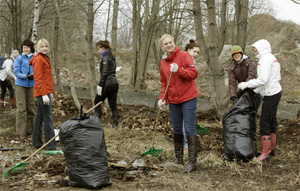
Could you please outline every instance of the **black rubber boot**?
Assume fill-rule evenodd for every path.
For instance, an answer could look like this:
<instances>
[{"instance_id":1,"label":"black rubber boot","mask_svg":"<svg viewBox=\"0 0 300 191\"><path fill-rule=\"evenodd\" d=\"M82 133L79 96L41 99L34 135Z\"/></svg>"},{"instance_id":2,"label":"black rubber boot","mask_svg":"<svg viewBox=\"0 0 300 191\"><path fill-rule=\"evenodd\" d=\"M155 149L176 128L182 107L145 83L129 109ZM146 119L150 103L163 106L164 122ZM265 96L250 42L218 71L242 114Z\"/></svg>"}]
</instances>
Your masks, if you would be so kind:
<instances>
[{"instance_id":1,"label":"black rubber boot","mask_svg":"<svg viewBox=\"0 0 300 191\"><path fill-rule=\"evenodd\" d=\"M189 161L187 165L187 166L184 167L183 172L184 173L188 173L192 171L196 170L197 154L197 136L187 136L188 144L188 155Z\"/></svg>"},{"instance_id":2,"label":"black rubber boot","mask_svg":"<svg viewBox=\"0 0 300 191\"><path fill-rule=\"evenodd\" d=\"M119 120L120 116L119 115L118 110L114 110L116 111L112 111L112 128L118 128Z\"/></svg>"},{"instance_id":3,"label":"black rubber boot","mask_svg":"<svg viewBox=\"0 0 300 191\"><path fill-rule=\"evenodd\" d=\"M181 134L174 134L174 145L175 155L175 159L174 163L177 164L182 164L183 166L183 154L184 156L183 150L184 152L183 147L183 135Z\"/></svg>"}]
</instances>

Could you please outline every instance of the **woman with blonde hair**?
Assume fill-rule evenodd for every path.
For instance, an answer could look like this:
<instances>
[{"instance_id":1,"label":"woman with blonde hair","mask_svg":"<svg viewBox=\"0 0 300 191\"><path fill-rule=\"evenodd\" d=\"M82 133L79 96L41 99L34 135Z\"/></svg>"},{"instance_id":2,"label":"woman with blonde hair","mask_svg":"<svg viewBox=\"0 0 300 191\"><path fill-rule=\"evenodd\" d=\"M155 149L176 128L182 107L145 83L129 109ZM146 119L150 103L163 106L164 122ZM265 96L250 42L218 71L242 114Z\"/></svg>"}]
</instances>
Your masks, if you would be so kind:
<instances>
[{"instance_id":1,"label":"woman with blonde hair","mask_svg":"<svg viewBox=\"0 0 300 191\"><path fill-rule=\"evenodd\" d=\"M197 136L195 128L198 92L195 80L198 75L198 73L191 56L186 51L181 51L179 47L175 45L173 36L164 33L160 40L160 46L164 53L160 65L160 73L161 91L158 103L159 108L161 108L169 103L169 107L174 136L175 164L183 164L183 122L184 124L184 129L186 133L188 142L188 155L189 161L187 165L183 170L184 173L188 173L196 169L197 155ZM172 75L168 89L166 89L171 73ZM163 100L164 94L167 95Z\"/></svg>"},{"instance_id":2,"label":"woman with blonde hair","mask_svg":"<svg viewBox=\"0 0 300 191\"><path fill-rule=\"evenodd\" d=\"M48 142L51 138L55 136L53 127L51 111L52 107L53 100L54 86L51 71L50 57L47 55L50 49L49 43L46 39L42 38L37 43L37 47L38 53L31 59L30 63L33 67L35 83L34 88L34 96L37 100L37 107L36 116L34 124L33 131L32 141L35 148L39 148L43 145L42 136L42 127L44 123L44 132L45 142ZM54 139L53 141L46 146L46 149L51 150L56 150L56 143Z\"/></svg>"}]
</instances>

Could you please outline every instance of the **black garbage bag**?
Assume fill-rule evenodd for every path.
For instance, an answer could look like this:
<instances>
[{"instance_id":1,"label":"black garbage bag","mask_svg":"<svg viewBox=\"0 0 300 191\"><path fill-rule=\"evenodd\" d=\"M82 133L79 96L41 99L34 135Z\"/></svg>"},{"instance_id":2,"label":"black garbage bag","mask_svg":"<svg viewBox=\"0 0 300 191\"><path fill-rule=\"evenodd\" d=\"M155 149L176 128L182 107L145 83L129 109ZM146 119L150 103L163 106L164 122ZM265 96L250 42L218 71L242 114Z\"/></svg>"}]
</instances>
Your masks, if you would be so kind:
<instances>
[{"instance_id":1,"label":"black garbage bag","mask_svg":"<svg viewBox=\"0 0 300 191\"><path fill-rule=\"evenodd\" d=\"M106 148L103 129L98 117L93 115L87 115L81 118L69 120L62 124L59 134L60 141L67 165L67 173L69 177L68 182L70 186L79 187L90 188L94 189L103 187L111 184L110 178L108 174L108 166Z\"/></svg>"},{"instance_id":2,"label":"black garbage bag","mask_svg":"<svg viewBox=\"0 0 300 191\"><path fill-rule=\"evenodd\" d=\"M255 157L256 153L256 137L255 139L256 131L256 121L255 116L256 118L255 105L255 96L254 98L255 93L249 89L245 89L237 101L223 117L223 139L224 143L223 154L224 158L231 161L235 159L237 160L248 161Z\"/></svg>"}]
</instances>

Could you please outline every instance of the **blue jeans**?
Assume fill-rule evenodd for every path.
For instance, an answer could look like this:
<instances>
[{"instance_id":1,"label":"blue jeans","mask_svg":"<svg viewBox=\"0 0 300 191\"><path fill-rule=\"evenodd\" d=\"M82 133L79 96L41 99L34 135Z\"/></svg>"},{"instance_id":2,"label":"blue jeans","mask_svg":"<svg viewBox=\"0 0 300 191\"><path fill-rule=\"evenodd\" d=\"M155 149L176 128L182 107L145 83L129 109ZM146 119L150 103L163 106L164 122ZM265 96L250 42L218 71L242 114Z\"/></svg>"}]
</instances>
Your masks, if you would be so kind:
<instances>
[{"instance_id":1,"label":"blue jeans","mask_svg":"<svg viewBox=\"0 0 300 191\"><path fill-rule=\"evenodd\" d=\"M171 121L173 128L173 133L176 134L183 134L183 122L186 135L189 136L197 136L197 134L195 128L196 118L197 102L197 98L193 99L179 104L175 104L169 103L169 107L171 116Z\"/></svg>"},{"instance_id":2,"label":"blue jeans","mask_svg":"<svg viewBox=\"0 0 300 191\"><path fill-rule=\"evenodd\" d=\"M43 145L42 136L42 127L44 123L44 130L45 142L47 142L52 138L55 136L53 127L52 120L51 112L52 104L48 105L44 105L43 102L42 96L38 96L40 97L37 97L37 107L36 116L33 128L33 134L32 138L33 146L37 148L41 147ZM52 140L46 147L46 149L51 150L57 149L56 148L56 144L55 140ZM49 98L50 100L50 96L48 94Z\"/></svg>"}]
</instances>

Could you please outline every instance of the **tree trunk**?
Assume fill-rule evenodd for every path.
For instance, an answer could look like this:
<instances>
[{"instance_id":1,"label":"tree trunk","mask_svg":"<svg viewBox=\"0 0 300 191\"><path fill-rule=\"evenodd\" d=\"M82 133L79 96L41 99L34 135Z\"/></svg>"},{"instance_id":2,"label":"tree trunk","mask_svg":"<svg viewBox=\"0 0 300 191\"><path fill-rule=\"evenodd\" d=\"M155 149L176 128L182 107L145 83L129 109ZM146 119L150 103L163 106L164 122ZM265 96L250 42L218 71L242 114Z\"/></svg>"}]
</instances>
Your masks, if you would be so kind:
<instances>
[{"instance_id":1,"label":"tree trunk","mask_svg":"<svg viewBox=\"0 0 300 191\"><path fill-rule=\"evenodd\" d=\"M93 4L93 0L88 0L88 16L87 14L88 22L86 34L87 44L87 65L89 74L90 86L91 99L92 103L93 103L95 95L96 95L96 84L95 67L93 51L93 29L94 17Z\"/></svg>"},{"instance_id":2,"label":"tree trunk","mask_svg":"<svg viewBox=\"0 0 300 191\"><path fill-rule=\"evenodd\" d=\"M208 9L208 49L210 58L210 62L212 67L211 76L210 76L212 95L212 99L217 110L217 112L221 117L225 113L227 108L226 106L227 102L226 103L227 93L228 92L225 88L225 76L223 68L219 61L217 47L218 49L218 34L216 22L215 7L215 0L207 0L206 2Z\"/></svg>"},{"instance_id":3,"label":"tree trunk","mask_svg":"<svg viewBox=\"0 0 300 191\"><path fill-rule=\"evenodd\" d=\"M249 0L236 0L235 3L236 10L235 11L236 27L237 35L236 44L240 45L243 50L245 50L246 44L246 36L248 21L248 8Z\"/></svg>"},{"instance_id":4,"label":"tree trunk","mask_svg":"<svg viewBox=\"0 0 300 191\"><path fill-rule=\"evenodd\" d=\"M10 1L6 1L8 6L9 7L12 18L12 34L13 38L12 39L13 43L13 47L21 52L22 52L21 47L21 31L22 27L21 18L21 5L22 1L20 0L12 0L9 2Z\"/></svg>"},{"instance_id":5,"label":"tree trunk","mask_svg":"<svg viewBox=\"0 0 300 191\"><path fill-rule=\"evenodd\" d=\"M64 89L61 82L60 70L58 62L58 51L59 33L59 20L56 13L55 17L54 26L54 38L53 53L53 57L54 73L56 77L56 83L58 87L58 91L59 93L63 93L64 91Z\"/></svg>"},{"instance_id":6,"label":"tree trunk","mask_svg":"<svg viewBox=\"0 0 300 191\"><path fill-rule=\"evenodd\" d=\"M33 21L32 34L31 38L32 42L36 45L38 36L38 26L39 18L40 6L41 0L35 0L34 16Z\"/></svg>"},{"instance_id":7,"label":"tree trunk","mask_svg":"<svg viewBox=\"0 0 300 191\"><path fill-rule=\"evenodd\" d=\"M132 17L133 33L133 43L132 47L133 57L133 61L131 69L131 78L130 83L133 87L136 81L136 77L138 65L138 61L139 47L138 45L139 33L140 35L139 31L141 24L140 17L141 5L141 1L137 0L133 0L133 13Z\"/></svg>"},{"instance_id":8,"label":"tree trunk","mask_svg":"<svg viewBox=\"0 0 300 191\"><path fill-rule=\"evenodd\" d=\"M144 28L142 32L143 36L143 40L140 41L140 51L138 55L138 65L134 87L134 88L138 90L146 88L145 84L146 72L147 64L149 56L151 45L153 34L154 29L155 31L155 21L157 17L157 15L159 11L159 2L157 1L152 1L151 12L151 16L149 10L147 10L148 5L149 1L145 2L147 3L145 7L145 18L144 22L145 24Z\"/></svg>"},{"instance_id":9,"label":"tree trunk","mask_svg":"<svg viewBox=\"0 0 300 191\"><path fill-rule=\"evenodd\" d=\"M114 0L113 11L112 29L111 38L111 44L114 51L116 50L117 44L117 34L118 24L118 20L119 4L119 0Z\"/></svg>"},{"instance_id":10,"label":"tree trunk","mask_svg":"<svg viewBox=\"0 0 300 191\"><path fill-rule=\"evenodd\" d=\"M76 106L79 111L81 107L76 93L75 84L75 80L74 73L72 72L74 69L73 67L72 69L73 64L71 63L70 56L70 46L68 43L67 34L66 36L65 28L63 24L62 19L59 8L57 1L58 0L53 0L53 2L55 9L57 15L60 23L61 23L62 28L61 33L62 31L62 35L65 53L67 55L66 58L67 65L71 67L70 69L68 70L71 72L69 72L71 80L71 93Z\"/></svg>"},{"instance_id":11,"label":"tree trunk","mask_svg":"<svg viewBox=\"0 0 300 191\"><path fill-rule=\"evenodd\" d=\"M228 92L225 88L225 75L222 66L219 62L218 53L218 45L219 47L218 40L219 42L218 36L218 32L216 23L215 6L215 0L207 0L206 2L208 9L208 24L207 28L208 30L207 43L205 42L202 21L202 16L200 4L200 1L193 1L193 9L195 24L195 30L197 38L198 44L200 44L200 49L206 61L210 74L209 78L210 78L211 93L212 97L212 101L217 111L218 115L222 116L226 111L226 104L227 92Z\"/></svg>"},{"instance_id":12,"label":"tree trunk","mask_svg":"<svg viewBox=\"0 0 300 191\"><path fill-rule=\"evenodd\" d=\"M111 0L109 0L109 5L107 13L106 30L105 28L105 41L107 39L109 31L108 32L109 28L110 16Z\"/></svg>"}]
</instances>

